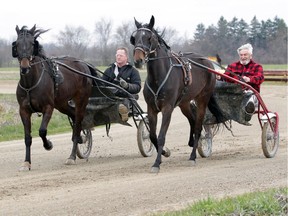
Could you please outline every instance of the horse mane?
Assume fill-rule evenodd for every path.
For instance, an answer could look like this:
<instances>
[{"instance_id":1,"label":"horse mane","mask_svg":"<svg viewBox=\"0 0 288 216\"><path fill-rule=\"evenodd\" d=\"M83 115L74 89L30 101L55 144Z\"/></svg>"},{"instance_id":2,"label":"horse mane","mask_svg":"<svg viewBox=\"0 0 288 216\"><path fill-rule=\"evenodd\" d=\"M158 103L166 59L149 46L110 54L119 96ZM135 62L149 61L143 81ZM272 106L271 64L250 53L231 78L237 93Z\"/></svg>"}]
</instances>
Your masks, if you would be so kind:
<instances>
[{"instance_id":1,"label":"horse mane","mask_svg":"<svg viewBox=\"0 0 288 216\"><path fill-rule=\"evenodd\" d=\"M153 28L151 29L149 26L149 24L144 24L143 27L146 28L150 29L157 37L160 44L165 46L169 51L171 48L166 42L163 38L165 34L165 29L161 32L163 33L159 33L159 30L157 30ZM142 25L141 22L140 24Z\"/></svg>"},{"instance_id":2,"label":"horse mane","mask_svg":"<svg viewBox=\"0 0 288 216\"><path fill-rule=\"evenodd\" d=\"M39 44L38 47L38 56L43 58L47 58L47 56L44 50L43 45Z\"/></svg>"},{"instance_id":3,"label":"horse mane","mask_svg":"<svg viewBox=\"0 0 288 216\"><path fill-rule=\"evenodd\" d=\"M156 35L160 44L163 45L169 50L172 49L170 47L163 38L165 34L165 29L164 32L163 30L161 34L157 31L159 30L155 30L154 27L152 30Z\"/></svg>"},{"instance_id":4,"label":"horse mane","mask_svg":"<svg viewBox=\"0 0 288 216\"><path fill-rule=\"evenodd\" d=\"M160 43L164 44L166 48L170 50L171 48L166 42L163 38L164 38L165 34L165 30L167 29L164 29L162 33L160 34L162 35L158 35L157 33L158 38L160 42Z\"/></svg>"}]
</instances>

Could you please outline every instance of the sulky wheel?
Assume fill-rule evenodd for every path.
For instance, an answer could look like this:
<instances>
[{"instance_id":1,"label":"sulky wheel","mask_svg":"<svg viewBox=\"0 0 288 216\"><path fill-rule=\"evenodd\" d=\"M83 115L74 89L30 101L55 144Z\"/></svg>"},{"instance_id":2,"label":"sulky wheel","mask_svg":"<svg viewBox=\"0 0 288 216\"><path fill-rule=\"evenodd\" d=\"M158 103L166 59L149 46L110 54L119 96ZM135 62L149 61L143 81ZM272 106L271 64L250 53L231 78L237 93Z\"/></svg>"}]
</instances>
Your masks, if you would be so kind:
<instances>
[{"instance_id":1,"label":"sulky wheel","mask_svg":"<svg viewBox=\"0 0 288 216\"><path fill-rule=\"evenodd\" d=\"M197 150L201 157L206 158L210 156L212 152L212 147L213 131L214 133L213 128L217 128L213 125L205 125L204 128L201 133L201 137L200 137L198 142L198 146Z\"/></svg>"},{"instance_id":2,"label":"sulky wheel","mask_svg":"<svg viewBox=\"0 0 288 216\"><path fill-rule=\"evenodd\" d=\"M92 136L91 129L84 129L81 131L81 135L83 142L83 143L77 145L77 156L81 159L88 159L89 156L91 152L92 148L93 141L92 140Z\"/></svg>"},{"instance_id":3,"label":"sulky wheel","mask_svg":"<svg viewBox=\"0 0 288 216\"><path fill-rule=\"evenodd\" d=\"M153 155L153 152L155 148L151 141L150 140L149 135L150 135L148 130L143 120L140 120L138 127L137 133L137 137L138 147L142 156L145 157L149 157Z\"/></svg>"},{"instance_id":4,"label":"sulky wheel","mask_svg":"<svg viewBox=\"0 0 288 216\"><path fill-rule=\"evenodd\" d=\"M276 133L274 133L268 121L268 119L264 124L262 130L262 149L265 156L265 157L270 158L274 157L278 149L279 145L279 131ZM276 117L274 117L270 119L272 127L275 128L276 124Z\"/></svg>"}]
</instances>

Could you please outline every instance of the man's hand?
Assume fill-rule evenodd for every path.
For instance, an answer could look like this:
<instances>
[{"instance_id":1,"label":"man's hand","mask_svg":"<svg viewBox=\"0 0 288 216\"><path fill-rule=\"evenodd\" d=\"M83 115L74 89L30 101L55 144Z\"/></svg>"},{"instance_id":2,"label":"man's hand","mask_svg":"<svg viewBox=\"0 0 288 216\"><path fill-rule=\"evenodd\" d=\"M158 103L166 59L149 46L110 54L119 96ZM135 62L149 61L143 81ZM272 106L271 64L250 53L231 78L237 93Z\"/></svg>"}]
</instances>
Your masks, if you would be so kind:
<instances>
[{"instance_id":1,"label":"man's hand","mask_svg":"<svg viewBox=\"0 0 288 216\"><path fill-rule=\"evenodd\" d=\"M241 77L243 78L246 83L249 83L250 82L250 78L246 76Z\"/></svg>"},{"instance_id":2,"label":"man's hand","mask_svg":"<svg viewBox=\"0 0 288 216\"><path fill-rule=\"evenodd\" d=\"M124 79L120 78L120 86L124 88L125 89L127 89L129 85Z\"/></svg>"}]
</instances>

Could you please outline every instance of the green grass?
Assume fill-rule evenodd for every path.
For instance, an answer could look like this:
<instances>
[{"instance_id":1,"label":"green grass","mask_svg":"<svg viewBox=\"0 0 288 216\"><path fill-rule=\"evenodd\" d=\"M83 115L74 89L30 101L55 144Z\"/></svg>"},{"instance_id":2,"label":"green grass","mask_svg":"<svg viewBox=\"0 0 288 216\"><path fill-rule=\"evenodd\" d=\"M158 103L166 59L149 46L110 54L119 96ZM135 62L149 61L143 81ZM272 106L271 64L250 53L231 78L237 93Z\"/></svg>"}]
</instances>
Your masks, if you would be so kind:
<instances>
[{"instance_id":1,"label":"green grass","mask_svg":"<svg viewBox=\"0 0 288 216\"><path fill-rule=\"evenodd\" d=\"M0 67L0 72L5 71L10 71L14 72L15 71L19 71L19 68L17 67L2 67L1 69Z\"/></svg>"},{"instance_id":2,"label":"green grass","mask_svg":"<svg viewBox=\"0 0 288 216\"><path fill-rule=\"evenodd\" d=\"M19 139L24 139L24 128L21 121L20 116L18 112L18 104L16 99L16 95L12 94L0 94L0 102L1 100L0 107L0 142L5 141ZM72 130L69 122L67 116L54 109L52 117L48 125L48 135L56 134L59 133L68 132ZM33 114L31 119L32 123L32 137L38 137L39 129L41 123L42 117L38 117L38 114Z\"/></svg>"},{"instance_id":3,"label":"green grass","mask_svg":"<svg viewBox=\"0 0 288 216\"><path fill-rule=\"evenodd\" d=\"M288 192L288 187L284 188L274 189L269 189L263 192L248 193L235 197L229 197L218 200L210 197L206 199L196 202L187 208L180 211L175 211L156 214L154 216L212 216L216 215L223 216L239 216L243 215L252 216L268 216L272 215L283 216L288 214L287 198Z\"/></svg>"},{"instance_id":4,"label":"green grass","mask_svg":"<svg viewBox=\"0 0 288 216\"><path fill-rule=\"evenodd\" d=\"M264 64L263 67L264 70L287 70L287 65L283 64L274 65Z\"/></svg>"}]
</instances>

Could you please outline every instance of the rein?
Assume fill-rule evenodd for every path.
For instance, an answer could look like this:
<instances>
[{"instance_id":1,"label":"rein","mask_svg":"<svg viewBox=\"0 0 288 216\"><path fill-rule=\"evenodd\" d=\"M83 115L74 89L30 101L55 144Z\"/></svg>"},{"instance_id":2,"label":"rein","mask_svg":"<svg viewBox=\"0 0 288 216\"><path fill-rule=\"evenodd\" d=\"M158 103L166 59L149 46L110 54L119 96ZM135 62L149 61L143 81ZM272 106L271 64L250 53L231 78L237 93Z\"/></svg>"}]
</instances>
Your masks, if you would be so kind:
<instances>
[{"instance_id":1,"label":"rein","mask_svg":"<svg viewBox=\"0 0 288 216\"><path fill-rule=\"evenodd\" d=\"M213 62L213 64L217 65L219 67L224 70L224 71L229 73L239 78L239 80L246 83L246 82L243 78L243 77L229 70L228 70L220 64L218 62L210 60L211 59L205 58L200 58L202 59L209 60L207 61ZM193 52L188 52L186 53L180 53L180 56L184 56L186 55L193 54ZM192 62L194 65L196 64Z\"/></svg>"}]
</instances>

